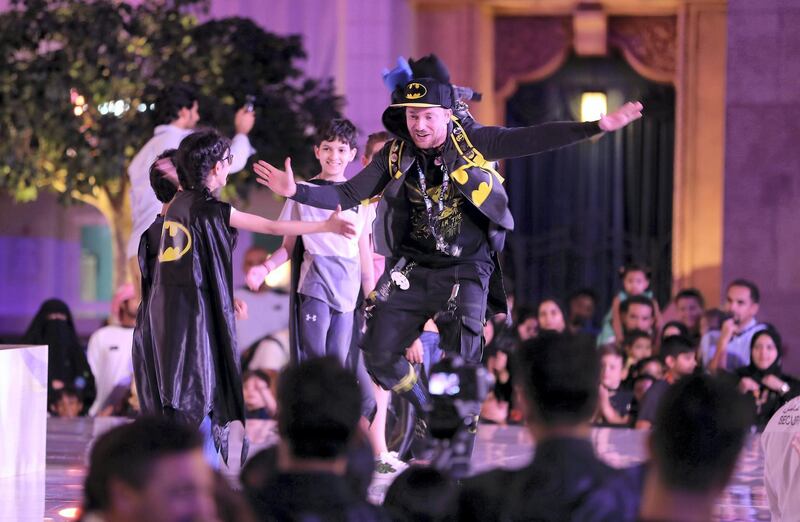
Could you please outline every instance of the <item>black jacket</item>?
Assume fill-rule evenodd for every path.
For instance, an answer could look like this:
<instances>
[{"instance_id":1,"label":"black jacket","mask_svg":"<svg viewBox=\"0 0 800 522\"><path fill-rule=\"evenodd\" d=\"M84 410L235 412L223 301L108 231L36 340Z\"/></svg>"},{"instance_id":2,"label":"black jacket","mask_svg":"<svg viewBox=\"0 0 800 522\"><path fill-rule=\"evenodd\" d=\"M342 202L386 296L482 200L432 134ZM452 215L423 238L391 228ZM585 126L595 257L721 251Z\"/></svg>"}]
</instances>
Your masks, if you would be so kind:
<instances>
[{"instance_id":1,"label":"black jacket","mask_svg":"<svg viewBox=\"0 0 800 522\"><path fill-rule=\"evenodd\" d=\"M480 161L494 162L499 160L536 154L578 142L601 132L597 122L554 122L528 127L512 128L481 126L470 119L451 122L449 135L442 147L441 156L450 173L463 172L461 176L454 175L454 185L466 199L486 216L490 222L487 238L494 253L502 250L506 232L513 229L514 223L508 207L508 199L500 178L485 170L469 166L464 156L457 151L455 137L460 127L464 130L469 141L480 154ZM384 194L378 205L373 234L377 252L389 258L397 257L397 252L405 232L409 227L410 205L401 189L405 177L420 153L415 147L408 132L403 108L388 108L383 117L384 126L400 138L388 142L367 167L346 183L331 186L313 187L298 185L296 193L292 198L298 202L321 208L335 209L338 204L344 209L350 208L378 194ZM493 303L497 311L505 311L505 297L497 270L490 285L490 308Z\"/></svg>"}]
</instances>

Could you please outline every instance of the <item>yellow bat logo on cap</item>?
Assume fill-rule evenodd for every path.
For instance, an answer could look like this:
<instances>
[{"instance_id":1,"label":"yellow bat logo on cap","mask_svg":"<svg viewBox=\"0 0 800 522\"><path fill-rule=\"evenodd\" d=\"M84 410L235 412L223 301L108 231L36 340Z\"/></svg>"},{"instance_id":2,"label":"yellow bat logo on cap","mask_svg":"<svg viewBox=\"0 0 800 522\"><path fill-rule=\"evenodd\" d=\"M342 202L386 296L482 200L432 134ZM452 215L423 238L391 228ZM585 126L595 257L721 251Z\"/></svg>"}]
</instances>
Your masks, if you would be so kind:
<instances>
[{"instance_id":1,"label":"yellow bat logo on cap","mask_svg":"<svg viewBox=\"0 0 800 522\"><path fill-rule=\"evenodd\" d=\"M191 249L192 243L191 235L188 229L181 224L173 221L165 221L162 230L162 250L159 255L159 262L164 263L178 260L186 254ZM165 244L170 242L174 245L164 248ZM164 236L164 232L168 232L168 236Z\"/></svg>"},{"instance_id":2,"label":"yellow bat logo on cap","mask_svg":"<svg viewBox=\"0 0 800 522\"><path fill-rule=\"evenodd\" d=\"M407 85L405 91L405 96L407 100L414 100L422 98L427 94L427 90L425 86L420 83L416 82L412 82Z\"/></svg>"}]
</instances>

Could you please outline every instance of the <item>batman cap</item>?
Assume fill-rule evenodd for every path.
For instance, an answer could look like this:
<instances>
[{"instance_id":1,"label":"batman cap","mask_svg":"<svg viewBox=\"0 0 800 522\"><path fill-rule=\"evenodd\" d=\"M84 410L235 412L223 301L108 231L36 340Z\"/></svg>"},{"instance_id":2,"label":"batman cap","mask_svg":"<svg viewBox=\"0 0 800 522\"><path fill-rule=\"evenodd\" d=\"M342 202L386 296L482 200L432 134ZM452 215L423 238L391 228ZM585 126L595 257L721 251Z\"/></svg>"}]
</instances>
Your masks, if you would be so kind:
<instances>
[{"instance_id":1,"label":"batman cap","mask_svg":"<svg viewBox=\"0 0 800 522\"><path fill-rule=\"evenodd\" d=\"M390 104L390 107L409 107L428 108L433 107L452 108L454 104L454 97L452 87L448 84L442 83L432 78L415 78L408 82L402 90L398 89L392 99L397 103Z\"/></svg>"}]
</instances>

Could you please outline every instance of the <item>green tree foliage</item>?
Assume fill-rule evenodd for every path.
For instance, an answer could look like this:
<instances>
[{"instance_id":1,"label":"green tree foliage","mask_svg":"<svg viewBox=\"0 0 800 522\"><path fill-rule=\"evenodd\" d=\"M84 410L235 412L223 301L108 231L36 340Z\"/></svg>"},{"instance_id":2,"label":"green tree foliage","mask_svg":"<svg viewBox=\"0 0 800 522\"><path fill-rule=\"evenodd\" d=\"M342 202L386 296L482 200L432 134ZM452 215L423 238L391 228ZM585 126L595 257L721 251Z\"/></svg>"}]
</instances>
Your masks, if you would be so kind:
<instances>
[{"instance_id":1,"label":"green tree foliage","mask_svg":"<svg viewBox=\"0 0 800 522\"><path fill-rule=\"evenodd\" d=\"M300 36L283 37L267 33L247 19L231 18L199 23L196 16L205 6L201 0L144 0L136 6L115 0L14 0L10 9L0 15L0 52L3 62L0 78L0 186L20 201L32 201L43 188L57 191L65 203L77 199L94 205L108 218L118 253L130 230L127 167L135 152L151 137L155 121L154 102L159 89L177 82L193 83L200 95L201 124L213 126L230 135L234 114L249 93L256 96L257 123L250 136L259 157L280 164L284 156L291 154L299 172L314 172L313 134L323 122L337 115L341 100L335 96L331 81L305 78L296 63L305 57ZM231 181L241 198L254 183L253 176L231 176Z\"/></svg>"}]
</instances>

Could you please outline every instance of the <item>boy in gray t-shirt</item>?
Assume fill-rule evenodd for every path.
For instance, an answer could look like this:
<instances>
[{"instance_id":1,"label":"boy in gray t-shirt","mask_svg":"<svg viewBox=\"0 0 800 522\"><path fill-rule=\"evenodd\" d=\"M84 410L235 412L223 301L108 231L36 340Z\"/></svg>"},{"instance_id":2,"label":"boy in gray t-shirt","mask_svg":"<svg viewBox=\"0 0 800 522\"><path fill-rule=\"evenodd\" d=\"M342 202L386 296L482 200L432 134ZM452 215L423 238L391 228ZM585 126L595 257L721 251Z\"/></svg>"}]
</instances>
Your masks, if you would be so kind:
<instances>
[{"instance_id":1,"label":"boy in gray t-shirt","mask_svg":"<svg viewBox=\"0 0 800 522\"><path fill-rule=\"evenodd\" d=\"M351 239L336 234L322 233L303 235L303 258L299 269L298 298L298 337L301 360L332 354L344 364L349 350L353 327L353 316L360 287L367 296L374 286L372 252L369 241L370 206L360 205L342 212L343 217L352 219L358 235ZM319 185L341 183L347 180L344 176L346 166L355 158L357 151L355 126L347 119L333 119L322 131L313 150L321 166L321 173L307 183ZM297 236L285 236L282 246L262 265L252 268L248 275L248 283L259 282L270 272L289 259L295 247ZM327 218L333 211L312 207L287 199L279 220L315 221Z\"/></svg>"}]
</instances>

